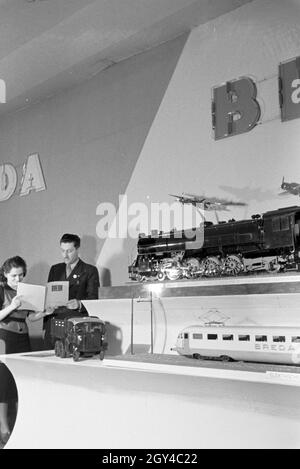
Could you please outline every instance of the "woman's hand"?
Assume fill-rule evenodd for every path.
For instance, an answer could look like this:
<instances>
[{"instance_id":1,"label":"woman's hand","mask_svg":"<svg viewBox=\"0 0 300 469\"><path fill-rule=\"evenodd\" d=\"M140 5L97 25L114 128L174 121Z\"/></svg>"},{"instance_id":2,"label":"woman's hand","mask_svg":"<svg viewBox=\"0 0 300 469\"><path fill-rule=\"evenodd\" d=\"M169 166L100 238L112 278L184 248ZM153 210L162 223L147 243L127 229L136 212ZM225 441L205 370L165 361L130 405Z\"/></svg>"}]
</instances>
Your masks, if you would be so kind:
<instances>
[{"instance_id":1,"label":"woman's hand","mask_svg":"<svg viewBox=\"0 0 300 469\"><path fill-rule=\"evenodd\" d=\"M19 308L21 305L21 298L20 296L16 296L12 299L11 303L11 307L12 305L13 309L15 309Z\"/></svg>"},{"instance_id":2,"label":"woman's hand","mask_svg":"<svg viewBox=\"0 0 300 469\"><path fill-rule=\"evenodd\" d=\"M28 317L30 321L36 321L45 317L53 313L55 308L51 307L47 307L44 311L34 312L30 313Z\"/></svg>"}]
</instances>

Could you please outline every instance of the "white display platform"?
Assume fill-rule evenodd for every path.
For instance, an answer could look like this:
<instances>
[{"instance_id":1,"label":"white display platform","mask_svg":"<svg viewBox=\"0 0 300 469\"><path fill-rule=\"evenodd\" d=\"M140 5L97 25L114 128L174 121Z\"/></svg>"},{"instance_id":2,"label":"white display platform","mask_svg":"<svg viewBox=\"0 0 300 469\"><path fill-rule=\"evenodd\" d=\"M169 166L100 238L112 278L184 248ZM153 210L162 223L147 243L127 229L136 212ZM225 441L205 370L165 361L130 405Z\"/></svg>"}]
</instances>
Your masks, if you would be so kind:
<instances>
[{"instance_id":1,"label":"white display platform","mask_svg":"<svg viewBox=\"0 0 300 469\"><path fill-rule=\"evenodd\" d=\"M105 358L102 363L97 357L76 362L71 359L61 359L54 356L52 352L34 352L30 354L17 354L0 356L14 374L19 394L19 409L15 429L5 449L25 448L188 448L300 448L300 374L294 373L275 372L273 368L264 372L223 369L137 362L128 359Z\"/></svg>"},{"instance_id":2,"label":"white display platform","mask_svg":"<svg viewBox=\"0 0 300 469\"><path fill-rule=\"evenodd\" d=\"M137 284L133 282L125 286L100 288L100 299L87 302L89 312L108 322L107 326L109 347L108 352L112 355L131 352L133 348L137 352L151 352L151 318L152 322L153 352L165 354L174 353L170 349L175 346L177 335L183 328L197 324L202 325L211 318L216 319L216 315L228 325L295 326L299 326L300 320L300 274L296 273L248 276L232 278L206 279L190 281L162 282Z\"/></svg>"}]
</instances>

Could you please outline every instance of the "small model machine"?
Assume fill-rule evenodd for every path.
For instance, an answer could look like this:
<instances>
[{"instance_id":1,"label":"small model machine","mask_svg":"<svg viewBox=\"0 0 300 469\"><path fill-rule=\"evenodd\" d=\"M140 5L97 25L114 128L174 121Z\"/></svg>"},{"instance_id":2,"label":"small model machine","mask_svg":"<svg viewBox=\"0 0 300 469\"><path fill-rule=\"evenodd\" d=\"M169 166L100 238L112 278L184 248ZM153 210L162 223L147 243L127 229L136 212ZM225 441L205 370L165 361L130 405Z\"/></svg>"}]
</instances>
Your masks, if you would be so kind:
<instances>
[{"instance_id":1,"label":"small model machine","mask_svg":"<svg viewBox=\"0 0 300 469\"><path fill-rule=\"evenodd\" d=\"M171 349L182 355L188 356L199 359L217 359L225 361L244 361L272 363L296 365L300 365L300 327L283 326L263 327L258 325L250 326L225 325L221 323L213 323L204 325L195 325L187 327L178 334L176 346Z\"/></svg>"},{"instance_id":2,"label":"small model machine","mask_svg":"<svg viewBox=\"0 0 300 469\"><path fill-rule=\"evenodd\" d=\"M107 346L105 339L106 328L104 322L97 317L75 317L73 318L60 319L52 318L51 321L51 335L55 343L55 355L62 358L73 356L73 361L78 361L81 356L92 356L98 353L100 360L103 360Z\"/></svg>"}]
</instances>

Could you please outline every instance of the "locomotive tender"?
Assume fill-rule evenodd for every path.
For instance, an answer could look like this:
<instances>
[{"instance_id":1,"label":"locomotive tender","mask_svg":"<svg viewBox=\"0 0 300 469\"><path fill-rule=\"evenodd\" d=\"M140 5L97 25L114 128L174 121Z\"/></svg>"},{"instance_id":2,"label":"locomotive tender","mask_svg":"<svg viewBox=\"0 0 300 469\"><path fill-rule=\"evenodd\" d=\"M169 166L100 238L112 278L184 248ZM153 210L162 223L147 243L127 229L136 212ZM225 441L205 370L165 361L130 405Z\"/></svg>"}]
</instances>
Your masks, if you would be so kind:
<instances>
[{"instance_id":1,"label":"locomotive tender","mask_svg":"<svg viewBox=\"0 0 300 469\"><path fill-rule=\"evenodd\" d=\"M149 236L139 235L137 248L138 254L132 265L128 267L130 279L139 281L150 280L176 280L180 278L188 278L211 277L223 275L234 275L262 270L271 271L282 271L295 268L300 271L300 206L293 206L267 212L262 215L253 215L251 219L237 221L233 220L216 224L205 221L201 227L193 228L193 236L188 232L174 230L168 233L153 234ZM200 230L204 231L204 238L203 243L199 243L201 236Z\"/></svg>"}]
</instances>

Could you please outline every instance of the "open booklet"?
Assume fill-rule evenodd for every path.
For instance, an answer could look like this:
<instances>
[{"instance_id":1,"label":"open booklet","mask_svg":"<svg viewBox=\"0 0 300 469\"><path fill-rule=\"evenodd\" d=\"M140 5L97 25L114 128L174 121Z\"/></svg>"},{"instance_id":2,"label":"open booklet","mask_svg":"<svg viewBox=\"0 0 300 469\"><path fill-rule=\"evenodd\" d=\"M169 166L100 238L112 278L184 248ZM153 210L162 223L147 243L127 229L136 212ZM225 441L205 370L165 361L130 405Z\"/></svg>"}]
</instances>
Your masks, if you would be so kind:
<instances>
[{"instance_id":1,"label":"open booklet","mask_svg":"<svg viewBox=\"0 0 300 469\"><path fill-rule=\"evenodd\" d=\"M33 311L42 311L48 307L54 307L65 306L68 300L69 292L69 281L55 281L53 282L48 282L46 286L28 284L26 283L19 283L17 289L17 294L20 298L22 303L20 309L27 309Z\"/></svg>"}]
</instances>

